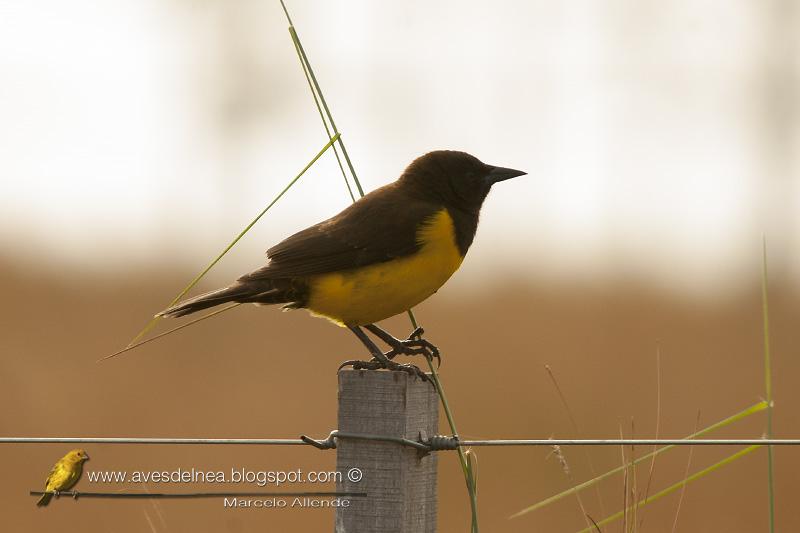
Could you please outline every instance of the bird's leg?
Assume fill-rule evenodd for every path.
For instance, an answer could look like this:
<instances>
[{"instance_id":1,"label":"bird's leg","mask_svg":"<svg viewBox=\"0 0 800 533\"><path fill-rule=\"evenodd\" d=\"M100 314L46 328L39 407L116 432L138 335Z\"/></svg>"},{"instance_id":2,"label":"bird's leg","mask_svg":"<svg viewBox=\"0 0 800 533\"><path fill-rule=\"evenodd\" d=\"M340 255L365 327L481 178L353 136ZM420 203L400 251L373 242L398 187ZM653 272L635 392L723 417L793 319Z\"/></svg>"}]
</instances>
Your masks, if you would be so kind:
<instances>
[{"instance_id":1,"label":"bird's leg","mask_svg":"<svg viewBox=\"0 0 800 533\"><path fill-rule=\"evenodd\" d=\"M426 382L428 379L425 373L416 366L409 364L402 364L392 361L384 355L375 343L357 326L349 326L349 328L369 350L373 357L372 361L349 360L342 363L339 368L340 369L346 366L352 366L354 370L364 369L369 370L383 369L403 371L420 378Z\"/></svg>"},{"instance_id":2,"label":"bird's leg","mask_svg":"<svg viewBox=\"0 0 800 533\"><path fill-rule=\"evenodd\" d=\"M60 498L61 492L61 491L53 489L55 490L52 491L54 496L58 499Z\"/></svg>"},{"instance_id":3,"label":"bird's leg","mask_svg":"<svg viewBox=\"0 0 800 533\"><path fill-rule=\"evenodd\" d=\"M364 326L367 330L371 332L392 348L391 350L383 354L387 359L392 359L397 355L422 355L429 359L437 358L437 366L441 365L441 359L439 351L437 347L428 341L422 338L424 331L422 327L416 328L407 339L401 340L396 338L381 328L374 324L369 324Z\"/></svg>"},{"instance_id":4,"label":"bird's leg","mask_svg":"<svg viewBox=\"0 0 800 533\"><path fill-rule=\"evenodd\" d=\"M78 492L73 490L72 495L74 500L77 500L79 495L79 493Z\"/></svg>"}]
</instances>

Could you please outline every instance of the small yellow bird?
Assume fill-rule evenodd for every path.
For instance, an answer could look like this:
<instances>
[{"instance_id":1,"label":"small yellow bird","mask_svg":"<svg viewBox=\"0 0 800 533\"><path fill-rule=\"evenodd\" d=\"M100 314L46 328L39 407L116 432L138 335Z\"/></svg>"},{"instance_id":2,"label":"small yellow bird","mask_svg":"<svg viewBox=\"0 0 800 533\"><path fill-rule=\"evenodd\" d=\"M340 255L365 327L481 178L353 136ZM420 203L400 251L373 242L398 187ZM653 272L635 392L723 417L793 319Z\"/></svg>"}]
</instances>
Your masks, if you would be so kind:
<instances>
[{"instance_id":1,"label":"small yellow bird","mask_svg":"<svg viewBox=\"0 0 800 533\"><path fill-rule=\"evenodd\" d=\"M76 484L82 475L82 467L84 462L89 459L88 453L81 449L76 449L69 452L54 465L46 480L45 494L38 500L37 506L46 506L49 502L54 494L68 490Z\"/></svg>"}]
</instances>

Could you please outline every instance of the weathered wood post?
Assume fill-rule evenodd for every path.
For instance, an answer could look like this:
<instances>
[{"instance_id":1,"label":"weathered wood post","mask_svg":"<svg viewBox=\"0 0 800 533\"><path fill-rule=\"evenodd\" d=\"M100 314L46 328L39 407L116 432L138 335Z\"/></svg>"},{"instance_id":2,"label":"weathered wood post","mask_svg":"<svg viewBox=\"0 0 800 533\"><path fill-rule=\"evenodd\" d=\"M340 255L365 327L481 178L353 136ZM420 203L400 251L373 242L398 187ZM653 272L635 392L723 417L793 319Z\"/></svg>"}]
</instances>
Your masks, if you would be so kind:
<instances>
[{"instance_id":1,"label":"weathered wood post","mask_svg":"<svg viewBox=\"0 0 800 533\"><path fill-rule=\"evenodd\" d=\"M337 508L335 518L335 533L435 533L437 516L437 453L424 455L414 448L400 443L340 437L337 441L337 471L341 472L342 480L337 486L337 491L366 492L366 498L350 498L348 507ZM347 433L399 437L417 441L421 435L426 439L438 433L438 397L432 384L404 372L392 371L367 371L346 369L339 372L339 400L338 431Z\"/></svg>"}]
</instances>

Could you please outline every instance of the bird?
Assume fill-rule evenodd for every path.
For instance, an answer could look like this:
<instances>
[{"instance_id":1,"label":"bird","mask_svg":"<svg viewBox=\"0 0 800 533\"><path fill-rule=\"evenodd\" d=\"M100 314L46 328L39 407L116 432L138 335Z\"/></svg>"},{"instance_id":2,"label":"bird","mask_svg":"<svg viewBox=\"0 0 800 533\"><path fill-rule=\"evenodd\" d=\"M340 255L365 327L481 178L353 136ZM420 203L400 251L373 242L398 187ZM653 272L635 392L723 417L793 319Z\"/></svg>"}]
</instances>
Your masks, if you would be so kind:
<instances>
[{"instance_id":1,"label":"bird","mask_svg":"<svg viewBox=\"0 0 800 533\"><path fill-rule=\"evenodd\" d=\"M69 452L56 462L46 479L45 492L37 502L37 506L47 506L53 495L70 489L77 483L82 474L83 463L89 459L88 454L82 449L76 449Z\"/></svg>"},{"instance_id":2,"label":"bird","mask_svg":"<svg viewBox=\"0 0 800 533\"><path fill-rule=\"evenodd\" d=\"M475 237L481 208L493 184L527 174L520 170L490 165L463 151L437 150L418 157L407 166L398 179L367 194L336 215L296 233L268 249L266 265L240 277L230 285L183 301L158 313L157 317L175 318L225 303L283 304L284 309L305 309L353 332L373 357L370 361L349 360L344 363L355 368L400 370L426 377L413 365L393 362L395 355L421 355L439 357L438 348L422 337L424 330L418 328L402 341L375 324L380 321L407 311L433 295L459 268ZM364 330L370 332L391 348L383 352Z\"/></svg>"}]
</instances>

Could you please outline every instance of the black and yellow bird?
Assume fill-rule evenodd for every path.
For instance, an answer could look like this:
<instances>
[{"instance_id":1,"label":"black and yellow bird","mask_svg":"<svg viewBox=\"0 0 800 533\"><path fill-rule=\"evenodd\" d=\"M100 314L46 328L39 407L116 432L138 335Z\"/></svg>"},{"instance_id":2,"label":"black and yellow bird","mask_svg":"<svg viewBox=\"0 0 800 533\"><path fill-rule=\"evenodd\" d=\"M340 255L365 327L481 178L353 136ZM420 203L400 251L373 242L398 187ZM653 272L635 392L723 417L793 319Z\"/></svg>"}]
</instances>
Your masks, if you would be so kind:
<instances>
[{"instance_id":1,"label":"black and yellow bird","mask_svg":"<svg viewBox=\"0 0 800 533\"><path fill-rule=\"evenodd\" d=\"M401 365L391 360L396 354L438 356L436 348L421 337L420 328L405 340L399 340L374 324L408 310L434 294L460 266L475 236L482 204L495 183L526 174L522 171L489 165L464 152L443 150L427 153L411 163L397 180L368 194L335 216L292 235L267 251L268 264L240 278L230 286L189 299L159 313L163 317L178 317L227 302L266 304L281 304L290 309L304 308L351 330L369 350L373 361L347 361L358 368L385 368L420 373L413 365ZM367 336L362 327L376 335L392 349L385 353Z\"/></svg>"}]
</instances>

